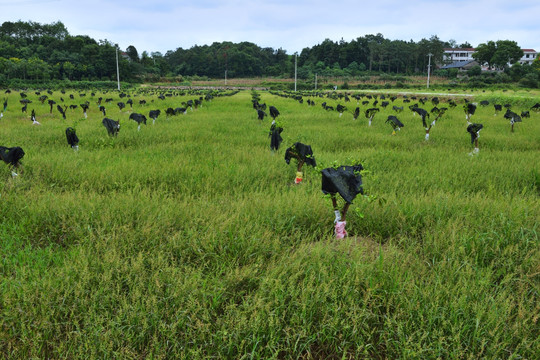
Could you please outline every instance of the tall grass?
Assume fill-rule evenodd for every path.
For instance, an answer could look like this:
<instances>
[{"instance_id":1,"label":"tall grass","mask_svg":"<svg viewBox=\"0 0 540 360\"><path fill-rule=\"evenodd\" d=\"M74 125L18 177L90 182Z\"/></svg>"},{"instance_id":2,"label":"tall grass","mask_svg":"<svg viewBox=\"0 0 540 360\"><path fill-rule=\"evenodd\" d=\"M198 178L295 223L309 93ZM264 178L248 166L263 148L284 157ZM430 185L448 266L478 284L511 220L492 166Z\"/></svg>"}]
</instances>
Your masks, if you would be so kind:
<instances>
[{"instance_id":1,"label":"tall grass","mask_svg":"<svg viewBox=\"0 0 540 360\"><path fill-rule=\"evenodd\" d=\"M1 185L0 202L0 352L3 358L261 358L495 358L532 359L540 357L539 317L540 313L539 184L540 114L517 125L514 134L501 114L494 116L493 107L479 107L472 120L483 123L479 156L468 156L471 147L461 106L449 110L431 131L430 141L425 141L420 119L407 110L397 116L406 126L394 137L385 119L392 113L391 106L377 114L370 128L365 119L323 110L319 103L334 105L344 100L315 97L316 107L261 91L261 102L277 106L284 129L282 149L273 154L269 148L269 120L259 122L251 105L251 92L241 92L231 97L219 97L186 114L167 118L164 114L138 131L126 108L121 113L115 105L120 99L115 92L70 100L58 91L49 96L57 101L63 96L67 104L91 101L88 119L83 118L81 109L69 110L67 121L28 91L41 126L32 126L29 115L21 113L17 91L6 96L10 104L1 121L0 145L24 147L24 171L12 180L8 166L0 166ZM294 187L295 165L283 161L284 149L299 140L312 146L320 167L361 159L365 169L364 188L374 201L358 196L347 217L349 237L336 242L333 235L333 214L329 200L322 195L318 169L305 169L305 182ZM133 92L134 110L147 115L150 109L182 106L181 102L201 96L184 91L160 101L156 93ZM95 102L99 96L115 98L107 107L107 116L122 122L118 138L108 138ZM74 125L81 140L78 153L68 148L63 131ZM517 100L514 111L537 102ZM357 105L355 100L346 104L351 112ZM137 104L144 97L149 105Z\"/></svg>"}]
</instances>

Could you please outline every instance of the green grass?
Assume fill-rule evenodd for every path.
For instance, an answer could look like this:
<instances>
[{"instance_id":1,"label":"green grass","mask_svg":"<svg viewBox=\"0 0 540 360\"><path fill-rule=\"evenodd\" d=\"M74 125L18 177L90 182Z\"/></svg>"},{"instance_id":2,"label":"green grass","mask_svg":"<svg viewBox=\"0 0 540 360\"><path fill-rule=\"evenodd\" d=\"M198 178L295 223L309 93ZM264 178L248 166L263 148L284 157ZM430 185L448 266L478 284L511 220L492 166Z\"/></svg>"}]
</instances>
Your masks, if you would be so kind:
<instances>
[{"instance_id":1,"label":"green grass","mask_svg":"<svg viewBox=\"0 0 540 360\"><path fill-rule=\"evenodd\" d=\"M270 152L268 133L271 121L258 122L248 91L229 97L216 97L188 114L167 118L164 113L137 132L137 124L117 109L118 94L113 92L69 100L67 94L54 93L50 98L70 104L92 102L87 120L80 109L67 111L67 120L38 101L33 91L29 91L28 114L21 114L18 91L12 92L0 126L0 146L21 146L26 153L21 174L12 180L8 166L0 165L0 295L0 357L18 359L41 358L69 359L264 358L349 358L534 359L540 357L540 250L538 237L540 214L540 116L537 112L517 125L514 134L501 113L495 117L492 106L478 108L472 121L483 123L479 155L473 156L460 99L434 127L426 143L420 119L407 109L397 117L406 125L395 137L385 119L392 113L391 106L377 114L370 128L362 114L356 122L349 113L326 112L320 105L323 101L334 106L341 101L313 96L316 107L260 91L261 101L279 108L284 140L278 153ZM358 196L347 217L348 238L338 241L333 236L333 214L330 201L321 194L318 169L305 169L305 182L294 187L295 164L287 165L283 159L285 149L297 140L311 145L320 168L361 159L365 169L364 188L374 201ZM174 108L201 95L185 93L159 100L156 93L133 93L134 110L147 115L150 109ZM503 93L476 93L476 99L508 100L516 112L530 108L539 98ZM118 138L108 137L95 101L99 97L115 99L107 106L107 117L122 121ZM74 125L81 140L79 152L72 151L66 143L64 129ZM41 126L33 126L28 116L34 108ZM357 106L355 100L346 104L351 112ZM144 97L148 105L137 104Z\"/></svg>"}]
</instances>

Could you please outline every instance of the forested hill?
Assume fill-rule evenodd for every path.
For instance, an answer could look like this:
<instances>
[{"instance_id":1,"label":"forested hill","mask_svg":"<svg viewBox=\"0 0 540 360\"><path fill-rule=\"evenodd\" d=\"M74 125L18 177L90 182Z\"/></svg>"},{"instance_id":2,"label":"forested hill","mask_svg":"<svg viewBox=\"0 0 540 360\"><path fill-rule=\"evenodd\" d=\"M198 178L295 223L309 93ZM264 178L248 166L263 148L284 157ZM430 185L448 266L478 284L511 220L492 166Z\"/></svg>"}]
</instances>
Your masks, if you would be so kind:
<instances>
[{"instance_id":1,"label":"forested hill","mask_svg":"<svg viewBox=\"0 0 540 360\"><path fill-rule=\"evenodd\" d=\"M71 35L61 21L50 24L18 21L14 22L4 22L0 27L0 85L4 85L15 79L46 81L51 80L116 80L116 51L120 54L120 77L123 81L152 80L164 77L193 76L220 78L226 75L230 78L244 77L292 76L294 72L295 55L297 55L298 77L305 79L317 74L324 76L355 76L369 71L400 74L421 74L427 71L428 54L433 53L432 64L441 63L445 47L472 47L467 43L458 45L454 42L444 42L436 36L418 42L386 39L382 34L362 36L348 42L343 40L337 42L327 39L312 47L305 47L300 54L288 54L282 49L262 48L252 42L215 42L211 45L195 46L188 49L177 48L166 53L139 51L133 46L123 49L108 40L97 41L85 35Z\"/></svg>"},{"instance_id":2,"label":"forested hill","mask_svg":"<svg viewBox=\"0 0 540 360\"><path fill-rule=\"evenodd\" d=\"M0 58L2 73L9 78L90 80L95 79L107 80L116 78L115 55L116 45L109 41L97 41L85 35L71 36L62 22L46 24L19 21L15 22L4 22L0 27ZM178 48L165 54L141 52L131 45L122 52L121 79L132 79L143 74L153 74L159 76L193 75L213 77L223 77L226 70L229 77L253 77L290 75L293 70L293 54L287 54L284 49L262 48L250 42L233 43L229 42L214 43L210 45L194 46L189 49ZM419 69L425 69L426 54L430 52L441 58L445 44L436 37L418 42L391 41L378 34L364 36L350 42L325 40L312 48L305 48L298 57L299 77L305 77L307 73L317 71L322 74L326 71L346 70L352 73L368 69L412 73Z\"/></svg>"},{"instance_id":3,"label":"forested hill","mask_svg":"<svg viewBox=\"0 0 540 360\"><path fill-rule=\"evenodd\" d=\"M19 22L4 22L0 27L0 80L8 80L14 78L36 80L62 79L77 80L85 79L92 80L105 80L116 79L116 61L115 57L116 49L115 45L107 41L97 41L87 36L71 36L61 22L45 25L38 23L17 21ZM123 70L124 75L128 74Z\"/></svg>"}]
</instances>

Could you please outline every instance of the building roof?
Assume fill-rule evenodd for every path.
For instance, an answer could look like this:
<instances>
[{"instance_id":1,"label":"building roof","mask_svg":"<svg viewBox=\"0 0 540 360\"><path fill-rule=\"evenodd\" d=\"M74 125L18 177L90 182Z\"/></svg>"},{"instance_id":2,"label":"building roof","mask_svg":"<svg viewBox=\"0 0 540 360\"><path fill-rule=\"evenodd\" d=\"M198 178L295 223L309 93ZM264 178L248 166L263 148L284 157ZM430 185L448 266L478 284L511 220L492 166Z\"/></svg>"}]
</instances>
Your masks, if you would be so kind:
<instances>
[{"instance_id":1,"label":"building roof","mask_svg":"<svg viewBox=\"0 0 540 360\"><path fill-rule=\"evenodd\" d=\"M440 69L443 69L462 68L468 65L471 65L477 61L474 60L469 60L465 61L458 61L454 62L451 64L441 67Z\"/></svg>"},{"instance_id":2,"label":"building roof","mask_svg":"<svg viewBox=\"0 0 540 360\"><path fill-rule=\"evenodd\" d=\"M465 51L466 52L473 52L477 49L473 48L444 48L444 51L461 52Z\"/></svg>"},{"instance_id":3,"label":"building roof","mask_svg":"<svg viewBox=\"0 0 540 360\"><path fill-rule=\"evenodd\" d=\"M476 48L444 48L444 51L447 52L475 52L476 50ZM536 53L536 50L532 49L521 49L522 51L527 52L532 52Z\"/></svg>"}]
</instances>

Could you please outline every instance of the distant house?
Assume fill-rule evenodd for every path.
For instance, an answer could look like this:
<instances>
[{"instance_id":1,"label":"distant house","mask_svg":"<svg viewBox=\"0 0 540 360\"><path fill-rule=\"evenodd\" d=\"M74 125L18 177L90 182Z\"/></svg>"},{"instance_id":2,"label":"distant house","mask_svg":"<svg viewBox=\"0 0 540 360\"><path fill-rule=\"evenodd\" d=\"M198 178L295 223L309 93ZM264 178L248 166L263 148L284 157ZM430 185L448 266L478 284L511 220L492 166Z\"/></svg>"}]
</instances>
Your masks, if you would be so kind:
<instances>
[{"instance_id":1,"label":"distant house","mask_svg":"<svg viewBox=\"0 0 540 360\"><path fill-rule=\"evenodd\" d=\"M477 50L474 48L445 48L444 50L443 59L444 63L448 63L452 64L456 62L461 62L474 60L472 54ZM521 64L527 64L531 65L538 55L538 53L533 49L521 49L524 53L523 57L518 61ZM482 70L488 70L487 65L482 65Z\"/></svg>"},{"instance_id":2,"label":"distant house","mask_svg":"<svg viewBox=\"0 0 540 360\"><path fill-rule=\"evenodd\" d=\"M130 61L131 61L131 59L128 54L128 53L124 51L120 51L120 56L124 59Z\"/></svg>"},{"instance_id":3,"label":"distant house","mask_svg":"<svg viewBox=\"0 0 540 360\"><path fill-rule=\"evenodd\" d=\"M449 62L464 61L474 60L472 56L472 54L477 50L474 48L445 48L444 51L443 59L445 62Z\"/></svg>"},{"instance_id":4,"label":"distant house","mask_svg":"<svg viewBox=\"0 0 540 360\"><path fill-rule=\"evenodd\" d=\"M524 53L523 57L519 60L519 63L523 65L526 64L532 65L532 63L536 58L538 56L537 52L533 49L522 49Z\"/></svg>"}]
</instances>

